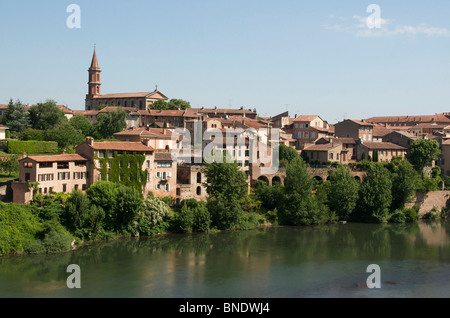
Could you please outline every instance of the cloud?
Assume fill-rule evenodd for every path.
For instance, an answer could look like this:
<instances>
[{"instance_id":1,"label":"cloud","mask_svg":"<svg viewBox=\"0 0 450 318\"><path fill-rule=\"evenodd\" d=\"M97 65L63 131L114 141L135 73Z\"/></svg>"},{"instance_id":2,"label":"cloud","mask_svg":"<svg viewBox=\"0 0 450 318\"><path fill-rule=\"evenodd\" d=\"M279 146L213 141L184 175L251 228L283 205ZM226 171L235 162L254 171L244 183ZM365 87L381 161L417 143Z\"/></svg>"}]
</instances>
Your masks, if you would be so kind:
<instances>
[{"instance_id":1,"label":"cloud","mask_svg":"<svg viewBox=\"0 0 450 318\"><path fill-rule=\"evenodd\" d=\"M377 27L369 28L368 17L363 17L354 15L352 18L350 23L341 23L342 21L338 23L328 24L323 25L324 28L338 32L344 32L352 34L358 37L388 37L409 35L412 36L421 36L419 35L434 37L450 37L450 29L443 27L438 27L425 24L420 24L415 26L396 24L394 20L388 20L380 18L371 22L377 24Z\"/></svg>"}]
</instances>

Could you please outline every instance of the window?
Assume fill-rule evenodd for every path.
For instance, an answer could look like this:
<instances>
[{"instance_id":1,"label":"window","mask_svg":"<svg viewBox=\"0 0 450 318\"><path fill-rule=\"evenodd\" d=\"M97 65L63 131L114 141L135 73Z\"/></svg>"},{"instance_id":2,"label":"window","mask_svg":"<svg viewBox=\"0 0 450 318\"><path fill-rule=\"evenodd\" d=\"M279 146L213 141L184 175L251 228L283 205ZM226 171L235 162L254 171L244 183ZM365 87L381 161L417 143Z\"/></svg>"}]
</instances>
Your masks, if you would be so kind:
<instances>
[{"instance_id":1,"label":"window","mask_svg":"<svg viewBox=\"0 0 450 318\"><path fill-rule=\"evenodd\" d=\"M39 168L51 168L53 166L53 162L43 162L39 163Z\"/></svg>"},{"instance_id":2,"label":"window","mask_svg":"<svg viewBox=\"0 0 450 318\"><path fill-rule=\"evenodd\" d=\"M100 158L104 158L105 156L105 150L99 150L98 153L98 157Z\"/></svg>"},{"instance_id":3,"label":"window","mask_svg":"<svg viewBox=\"0 0 450 318\"><path fill-rule=\"evenodd\" d=\"M201 195L201 188L199 185L196 190L197 195Z\"/></svg>"},{"instance_id":4,"label":"window","mask_svg":"<svg viewBox=\"0 0 450 318\"><path fill-rule=\"evenodd\" d=\"M69 162L58 162L57 165L57 169L68 169L69 167Z\"/></svg>"},{"instance_id":5,"label":"window","mask_svg":"<svg viewBox=\"0 0 450 318\"><path fill-rule=\"evenodd\" d=\"M157 162L157 167L172 167L172 162Z\"/></svg>"},{"instance_id":6,"label":"window","mask_svg":"<svg viewBox=\"0 0 450 318\"><path fill-rule=\"evenodd\" d=\"M333 159L333 153L330 153L330 159Z\"/></svg>"},{"instance_id":7,"label":"window","mask_svg":"<svg viewBox=\"0 0 450 318\"><path fill-rule=\"evenodd\" d=\"M25 167L23 168L32 168L33 167L33 163L31 162L24 162L23 166Z\"/></svg>"},{"instance_id":8,"label":"window","mask_svg":"<svg viewBox=\"0 0 450 318\"><path fill-rule=\"evenodd\" d=\"M63 184L63 188L62 192L66 192L67 190L67 184Z\"/></svg>"}]
</instances>

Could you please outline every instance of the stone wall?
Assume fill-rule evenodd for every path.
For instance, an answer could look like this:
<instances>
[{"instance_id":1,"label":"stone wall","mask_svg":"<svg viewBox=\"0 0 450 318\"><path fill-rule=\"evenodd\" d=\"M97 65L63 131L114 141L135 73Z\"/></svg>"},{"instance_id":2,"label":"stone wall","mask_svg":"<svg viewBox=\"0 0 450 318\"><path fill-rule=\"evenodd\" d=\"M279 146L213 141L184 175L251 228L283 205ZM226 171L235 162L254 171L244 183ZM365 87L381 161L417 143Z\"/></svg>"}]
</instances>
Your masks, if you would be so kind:
<instances>
[{"instance_id":1,"label":"stone wall","mask_svg":"<svg viewBox=\"0 0 450 318\"><path fill-rule=\"evenodd\" d=\"M417 204L420 205L419 215L422 215L426 213L435 208L440 211L444 207L446 207L450 202L450 191L432 191L430 192L417 192L415 198L414 202L406 204L407 209L408 208L412 207Z\"/></svg>"}]
</instances>

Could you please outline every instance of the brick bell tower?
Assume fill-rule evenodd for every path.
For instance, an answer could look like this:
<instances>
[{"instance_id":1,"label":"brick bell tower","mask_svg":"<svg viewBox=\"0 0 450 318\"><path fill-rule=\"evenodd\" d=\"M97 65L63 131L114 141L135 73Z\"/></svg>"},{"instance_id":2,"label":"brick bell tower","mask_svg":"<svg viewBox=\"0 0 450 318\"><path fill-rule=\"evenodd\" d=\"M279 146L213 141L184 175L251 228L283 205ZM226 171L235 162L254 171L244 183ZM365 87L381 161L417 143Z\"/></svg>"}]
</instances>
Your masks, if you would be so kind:
<instances>
[{"instance_id":1,"label":"brick bell tower","mask_svg":"<svg viewBox=\"0 0 450 318\"><path fill-rule=\"evenodd\" d=\"M85 110L92 110L97 109L93 102L94 96L100 96L100 88L101 84L100 77L101 70L99 67L95 49L94 47L94 51L92 60L91 65L88 71L89 72L88 93L86 96L85 105Z\"/></svg>"}]
</instances>

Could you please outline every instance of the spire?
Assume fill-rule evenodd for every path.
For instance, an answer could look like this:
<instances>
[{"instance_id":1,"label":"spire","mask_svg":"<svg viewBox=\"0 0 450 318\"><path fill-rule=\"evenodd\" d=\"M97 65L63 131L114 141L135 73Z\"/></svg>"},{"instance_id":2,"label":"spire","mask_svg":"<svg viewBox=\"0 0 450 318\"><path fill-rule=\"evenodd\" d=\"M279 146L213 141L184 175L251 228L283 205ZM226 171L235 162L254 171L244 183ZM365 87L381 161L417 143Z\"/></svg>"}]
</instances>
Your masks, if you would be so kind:
<instances>
[{"instance_id":1,"label":"spire","mask_svg":"<svg viewBox=\"0 0 450 318\"><path fill-rule=\"evenodd\" d=\"M92 60L91 65L91 67L89 68L94 69L99 69L98 61L97 58L95 48L94 46L94 51Z\"/></svg>"}]
</instances>

